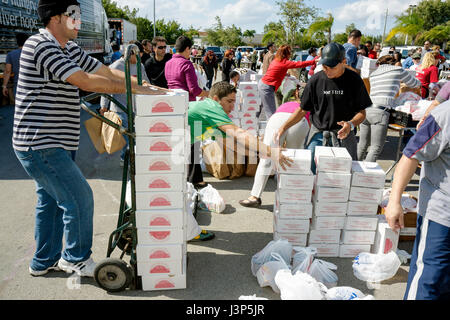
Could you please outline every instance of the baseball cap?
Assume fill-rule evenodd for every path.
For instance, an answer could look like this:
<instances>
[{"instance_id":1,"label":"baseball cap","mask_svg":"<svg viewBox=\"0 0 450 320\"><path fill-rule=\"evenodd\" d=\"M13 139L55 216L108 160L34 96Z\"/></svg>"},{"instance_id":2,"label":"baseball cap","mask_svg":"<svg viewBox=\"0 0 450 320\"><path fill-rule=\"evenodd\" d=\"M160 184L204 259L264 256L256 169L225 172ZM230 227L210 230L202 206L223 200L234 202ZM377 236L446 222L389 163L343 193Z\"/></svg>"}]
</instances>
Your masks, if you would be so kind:
<instances>
[{"instance_id":1,"label":"baseball cap","mask_svg":"<svg viewBox=\"0 0 450 320\"><path fill-rule=\"evenodd\" d=\"M322 64L332 68L344 60L346 51L344 47L340 44L333 42L323 48L322 52L321 59L318 63L318 64Z\"/></svg>"},{"instance_id":2,"label":"baseball cap","mask_svg":"<svg viewBox=\"0 0 450 320\"><path fill-rule=\"evenodd\" d=\"M421 54L419 53L415 53L412 55L412 59L421 59Z\"/></svg>"},{"instance_id":3,"label":"baseball cap","mask_svg":"<svg viewBox=\"0 0 450 320\"><path fill-rule=\"evenodd\" d=\"M45 21L44 20L63 13L67 11L68 7L73 6L71 5L80 6L79 2L76 0L39 0L38 9L38 14L41 21Z\"/></svg>"}]
</instances>

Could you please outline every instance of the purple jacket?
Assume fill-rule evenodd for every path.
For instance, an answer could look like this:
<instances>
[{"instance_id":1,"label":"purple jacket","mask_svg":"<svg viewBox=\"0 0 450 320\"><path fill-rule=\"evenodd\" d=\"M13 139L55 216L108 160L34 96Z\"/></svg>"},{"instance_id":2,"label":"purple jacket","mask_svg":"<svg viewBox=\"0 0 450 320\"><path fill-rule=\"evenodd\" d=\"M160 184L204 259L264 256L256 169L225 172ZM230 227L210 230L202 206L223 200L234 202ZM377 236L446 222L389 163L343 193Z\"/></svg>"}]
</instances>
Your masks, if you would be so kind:
<instances>
[{"instance_id":1,"label":"purple jacket","mask_svg":"<svg viewBox=\"0 0 450 320\"><path fill-rule=\"evenodd\" d=\"M168 89L182 89L189 92L189 101L196 101L196 97L201 94L202 90L198 85L198 79L196 74L195 69L191 61L178 54L174 54L172 59L167 62L165 66L165 75L168 85Z\"/></svg>"}]
</instances>

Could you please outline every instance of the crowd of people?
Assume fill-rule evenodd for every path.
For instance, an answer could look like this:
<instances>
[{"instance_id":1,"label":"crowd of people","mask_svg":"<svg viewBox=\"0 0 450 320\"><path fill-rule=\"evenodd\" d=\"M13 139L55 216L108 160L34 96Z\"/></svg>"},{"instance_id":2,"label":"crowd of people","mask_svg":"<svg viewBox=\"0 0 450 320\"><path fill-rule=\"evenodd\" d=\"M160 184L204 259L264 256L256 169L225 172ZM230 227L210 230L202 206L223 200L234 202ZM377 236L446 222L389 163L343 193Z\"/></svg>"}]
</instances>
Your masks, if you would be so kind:
<instances>
[{"instance_id":1,"label":"crowd of people","mask_svg":"<svg viewBox=\"0 0 450 320\"><path fill-rule=\"evenodd\" d=\"M438 65L444 61L439 49L426 42L424 47L410 52L410 58L403 63L394 47L385 54L379 45L368 42L361 47L361 32L353 29L344 45L333 42L319 49L312 48L306 61L292 61L292 48L286 44L279 47L270 42L264 55L249 54L252 67L261 59L262 79L257 83L262 102L261 109L268 121L263 140L234 124L229 116L235 106L240 76L238 70L244 53L227 50L221 63L222 81L217 81L219 62L213 51L206 52L199 63L206 74L207 84L200 87L195 65L191 60L193 45L191 38L182 35L175 41L175 53L168 52L167 40L162 37L130 42L139 48L140 56L130 55L131 75L136 75L139 59L143 73L142 86L132 77L133 94L165 95L170 89L183 89L189 93L188 121L191 129L191 160L187 179L198 189L206 187L200 163L200 145L205 138L213 136L236 152L253 152L261 157L250 196L239 202L243 207L261 207L261 195L276 166L287 167L293 161L282 153L283 147L312 150L311 172L315 173L314 151L316 146L333 146L346 148L354 160L377 161L385 143L390 110L401 83L413 88L421 88L422 99L436 98L417 127L417 134L409 141L396 171L386 216L391 227L397 230L403 227L403 211L400 203L401 195L418 166L422 162L418 226L405 299L436 299L450 296L450 281L449 234L450 226L449 203L450 139L449 82L443 87L438 86ZM36 251L29 267L30 275L41 276L52 270L75 272L81 276L92 277L96 263L91 259L94 205L92 190L74 161L79 142L80 115L79 90L112 94L118 102L125 102L125 61L120 51L120 43L113 43L114 61L109 67L89 56L73 40L79 34L73 23L81 18L67 9L79 5L77 0L39 0L38 13L45 27L39 33L18 43L21 53L13 52L7 60L8 69L19 75L14 81L15 107L13 145L17 158L37 186L36 225ZM297 85L293 100L279 105L276 101L276 94L289 71L307 67L308 77L306 85ZM370 76L370 95L358 70L358 55L377 60L377 68ZM115 111L126 128L128 119L123 110L106 99L102 99L100 112ZM212 232L202 230L194 240L210 240L215 236ZM243 148L235 148L234 143L225 143L230 138ZM127 150L125 146L121 153L121 163ZM415 67L415 76L406 70ZM357 126L361 129L358 143Z\"/></svg>"}]
</instances>

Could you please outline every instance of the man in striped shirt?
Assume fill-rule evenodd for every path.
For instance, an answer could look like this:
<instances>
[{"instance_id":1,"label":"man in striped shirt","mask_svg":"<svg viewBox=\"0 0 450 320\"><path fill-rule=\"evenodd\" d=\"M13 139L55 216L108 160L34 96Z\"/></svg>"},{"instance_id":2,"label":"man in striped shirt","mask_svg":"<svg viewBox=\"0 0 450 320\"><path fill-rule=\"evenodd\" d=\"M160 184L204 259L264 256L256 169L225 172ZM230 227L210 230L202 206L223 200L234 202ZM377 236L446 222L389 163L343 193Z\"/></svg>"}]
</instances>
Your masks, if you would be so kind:
<instances>
[{"instance_id":1,"label":"man in striped shirt","mask_svg":"<svg viewBox=\"0 0 450 320\"><path fill-rule=\"evenodd\" d=\"M28 174L35 180L38 200L36 209L35 228L36 251L29 268L30 274L34 276L45 275L50 270L63 270L69 273L75 272L81 276L92 276L96 265L91 258L91 252L93 229L93 195L90 187L74 160L74 153L78 149L80 130L80 105L79 88L89 92L112 93L125 93L125 76L123 72L110 69L88 55L74 42L69 39L76 39L81 23L81 15L78 0L40 0L38 7L39 16L45 27L26 41L22 51L14 117L13 146L17 157ZM162 92L146 87L138 86L137 81L133 79L133 92L140 94L162 94ZM65 240L65 247L62 253L62 240L64 234Z\"/></svg>"}]
</instances>

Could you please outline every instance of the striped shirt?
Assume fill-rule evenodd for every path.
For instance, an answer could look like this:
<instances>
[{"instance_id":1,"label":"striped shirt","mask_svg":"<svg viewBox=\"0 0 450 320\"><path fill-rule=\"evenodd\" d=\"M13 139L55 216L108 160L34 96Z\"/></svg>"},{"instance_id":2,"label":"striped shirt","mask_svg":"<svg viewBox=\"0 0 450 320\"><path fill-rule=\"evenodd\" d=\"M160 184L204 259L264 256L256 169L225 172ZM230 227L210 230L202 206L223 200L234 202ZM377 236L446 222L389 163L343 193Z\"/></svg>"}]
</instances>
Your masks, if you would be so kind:
<instances>
[{"instance_id":1,"label":"striped shirt","mask_svg":"<svg viewBox=\"0 0 450 320\"><path fill-rule=\"evenodd\" d=\"M80 99L78 87L72 85L66 82L67 78L76 72L82 70L88 73L95 73L102 65L99 61L89 56L75 43L70 40L63 49L59 43L50 32L45 29L39 29L40 33L29 38L24 45L20 60L20 69L16 99L13 134L13 148L19 151L35 150L51 148L62 148L69 151L78 150L80 130Z\"/></svg>"},{"instance_id":2,"label":"striped shirt","mask_svg":"<svg viewBox=\"0 0 450 320\"><path fill-rule=\"evenodd\" d=\"M381 106L390 107L394 106L395 97L399 91L401 82L405 83L410 88L420 87L420 81L416 79L414 75L408 71L402 69L402 67L390 65L380 65L370 76L370 82L371 88L370 93L370 97L374 105Z\"/></svg>"}]
</instances>

